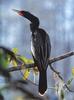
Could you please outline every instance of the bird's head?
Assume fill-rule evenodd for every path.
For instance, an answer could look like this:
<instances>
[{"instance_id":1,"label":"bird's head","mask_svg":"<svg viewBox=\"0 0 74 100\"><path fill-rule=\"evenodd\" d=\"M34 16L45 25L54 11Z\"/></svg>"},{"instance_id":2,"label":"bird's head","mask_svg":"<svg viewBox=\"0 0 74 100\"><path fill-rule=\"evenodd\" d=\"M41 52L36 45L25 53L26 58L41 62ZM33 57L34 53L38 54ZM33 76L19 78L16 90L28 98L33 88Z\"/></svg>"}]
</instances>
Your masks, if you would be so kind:
<instances>
[{"instance_id":1,"label":"bird's head","mask_svg":"<svg viewBox=\"0 0 74 100\"><path fill-rule=\"evenodd\" d=\"M13 11L15 11L18 15L23 16L25 16L25 11L23 10L20 11L20 10L13 9Z\"/></svg>"},{"instance_id":2,"label":"bird's head","mask_svg":"<svg viewBox=\"0 0 74 100\"><path fill-rule=\"evenodd\" d=\"M34 32L39 26L39 19L29 12L24 10L19 11L21 10L17 10L13 9L13 11L14 11L19 15L26 18L31 22L30 27L31 31Z\"/></svg>"}]
</instances>

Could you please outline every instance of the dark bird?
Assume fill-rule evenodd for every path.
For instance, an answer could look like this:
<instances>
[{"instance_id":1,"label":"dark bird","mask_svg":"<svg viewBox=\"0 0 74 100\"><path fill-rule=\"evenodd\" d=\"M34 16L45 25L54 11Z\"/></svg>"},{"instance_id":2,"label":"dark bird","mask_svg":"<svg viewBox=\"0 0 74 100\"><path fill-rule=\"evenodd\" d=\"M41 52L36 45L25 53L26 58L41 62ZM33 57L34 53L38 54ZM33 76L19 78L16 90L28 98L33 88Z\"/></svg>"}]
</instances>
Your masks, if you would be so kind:
<instances>
[{"instance_id":1,"label":"dark bird","mask_svg":"<svg viewBox=\"0 0 74 100\"><path fill-rule=\"evenodd\" d=\"M39 19L33 15L29 12L28 11L24 11L14 10L16 12L20 15L26 18L31 22L30 25L30 29L32 33L31 40L31 50L35 65L38 67L39 73L39 93L42 95L46 92L47 88L47 71L48 63L48 59L50 56L51 49L51 45L49 37L45 30L44 30L40 28L39 27Z\"/></svg>"}]
</instances>

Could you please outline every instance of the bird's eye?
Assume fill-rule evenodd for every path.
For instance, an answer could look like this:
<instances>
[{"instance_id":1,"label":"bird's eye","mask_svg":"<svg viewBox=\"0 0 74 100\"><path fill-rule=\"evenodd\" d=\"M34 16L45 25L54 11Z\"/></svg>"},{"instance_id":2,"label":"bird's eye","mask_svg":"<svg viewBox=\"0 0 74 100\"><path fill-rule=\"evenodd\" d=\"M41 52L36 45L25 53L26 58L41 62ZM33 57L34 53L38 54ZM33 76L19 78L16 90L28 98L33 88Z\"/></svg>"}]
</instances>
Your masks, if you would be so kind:
<instances>
[{"instance_id":1,"label":"bird's eye","mask_svg":"<svg viewBox=\"0 0 74 100\"><path fill-rule=\"evenodd\" d=\"M24 12L23 11L19 11L19 15L23 16L24 14Z\"/></svg>"}]
</instances>

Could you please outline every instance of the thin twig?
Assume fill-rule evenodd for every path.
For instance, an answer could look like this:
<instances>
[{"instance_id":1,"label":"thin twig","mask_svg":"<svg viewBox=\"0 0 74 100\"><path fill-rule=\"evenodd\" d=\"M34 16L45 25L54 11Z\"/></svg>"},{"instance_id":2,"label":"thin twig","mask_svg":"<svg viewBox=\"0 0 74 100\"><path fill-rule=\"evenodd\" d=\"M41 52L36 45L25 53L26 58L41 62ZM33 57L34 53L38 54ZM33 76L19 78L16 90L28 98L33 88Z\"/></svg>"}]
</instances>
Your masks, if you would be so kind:
<instances>
[{"instance_id":1,"label":"thin twig","mask_svg":"<svg viewBox=\"0 0 74 100\"><path fill-rule=\"evenodd\" d=\"M67 53L62 55L51 59L49 59L49 64L54 63L54 62L62 60L71 56L74 56L74 52L69 52Z\"/></svg>"},{"instance_id":2,"label":"thin twig","mask_svg":"<svg viewBox=\"0 0 74 100\"><path fill-rule=\"evenodd\" d=\"M63 77L62 77L58 71L53 68L51 64L50 65L51 70L57 74L59 78L63 81L64 85L67 89L69 92L74 92L74 91L70 89L64 81Z\"/></svg>"},{"instance_id":3,"label":"thin twig","mask_svg":"<svg viewBox=\"0 0 74 100\"><path fill-rule=\"evenodd\" d=\"M27 64L23 65L23 68L22 65L14 66L8 68L7 71L10 72L21 70L29 68L33 68L34 66L33 62L32 64Z\"/></svg>"}]
</instances>

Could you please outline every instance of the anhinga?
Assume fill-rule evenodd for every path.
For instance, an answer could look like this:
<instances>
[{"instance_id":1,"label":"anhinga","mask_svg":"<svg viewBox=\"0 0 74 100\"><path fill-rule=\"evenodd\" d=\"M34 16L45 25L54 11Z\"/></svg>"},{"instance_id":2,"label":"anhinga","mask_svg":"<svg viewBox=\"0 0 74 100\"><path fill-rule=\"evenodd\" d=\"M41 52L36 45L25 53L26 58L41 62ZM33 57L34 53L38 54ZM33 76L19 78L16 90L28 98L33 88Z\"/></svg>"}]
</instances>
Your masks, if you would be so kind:
<instances>
[{"instance_id":1,"label":"anhinga","mask_svg":"<svg viewBox=\"0 0 74 100\"><path fill-rule=\"evenodd\" d=\"M33 15L29 12L28 11L24 11L14 10L15 11L20 15L26 18L30 21L31 21L30 25L30 29L32 33L31 42L31 50L32 54L35 64L38 68L39 72L39 93L42 95L46 92L47 88L47 71L48 63L48 59L50 56L51 49L51 45L50 40L48 34L45 32L46 31L40 28L39 27L39 19Z\"/></svg>"}]
</instances>

